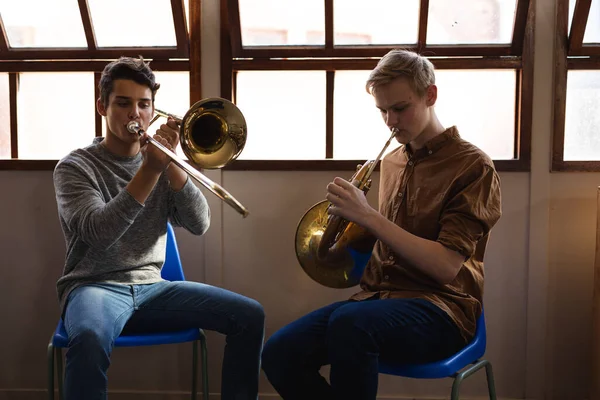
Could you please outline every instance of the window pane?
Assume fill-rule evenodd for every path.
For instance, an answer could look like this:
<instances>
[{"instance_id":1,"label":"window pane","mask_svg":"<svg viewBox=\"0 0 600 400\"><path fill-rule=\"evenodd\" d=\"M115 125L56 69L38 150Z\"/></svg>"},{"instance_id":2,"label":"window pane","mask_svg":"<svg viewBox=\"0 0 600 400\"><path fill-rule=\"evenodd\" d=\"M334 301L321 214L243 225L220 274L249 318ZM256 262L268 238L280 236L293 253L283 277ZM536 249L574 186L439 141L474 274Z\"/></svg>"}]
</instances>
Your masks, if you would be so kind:
<instances>
[{"instance_id":1,"label":"window pane","mask_svg":"<svg viewBox=\"0 0 600 400\"><path fill-rule=\"evenodd\" d=\"M190 107L189 72L185 71L155 71L156 81L161 85L156 95L155 103L155 107L167 112L173 114L183 117ZM167 119L161 118L153 124L149 130L150 134L155 134L161 123L166 123ZM175 152L182 158L187 159L182 150L179 144Z\"/></svg>"},{"instance_id":2,"label":"window pane","mask_svg":"<svg viewBox=\"0 0 600 400\"><path fill-rule=\"evenodd\" d=\"M566 102L565 119L564 161L584 161L591 160L596 161L600 160L600 135L598 135L598 126L600 126L600 116L597 111L600 107L600 71L568 71Z\"/></svg>"},{"instance_id":3,"label":"window pane","mask_svg":"<svg viewBox=\"0 0 600 400\"><path fill-rule=\"evenodd\" d=\"M94 114L95 110L93 73L87 72L66 72L62 73L21 73L18 97L18 150L20 159L60 159L73 149L84 147L92 143L94 135Z\"/></svg>"},{"instance_id":4,"label":"window pane","mask_svg":"<svg viewBox=\"0 0 600 400\"><path fill-rule=\"evenodd\" d=\"M191 24L190 25L189 7L189 0L184 0L184 9L186 18L188 33L189 35Z\"/></svg>"},{"instance_id":5,"label":"window pane","mask_svg":"<svg viewBox=\"0 0 600 400\"><path fill-rule=\"evenodd\" d=\"M445 126L456 125L461 136L483 150L494 160L514 159L516 81L516 74L514 70L436 70L436 83L438 87L438 99L436 103L436 112L441 122Z\"/></svg>"},{"instance_id":6,"label":"window pane","mask_svg":"<svg viewBox=\"0 0 600 400\"><path fill-rule=\"evenodd\" d=\"M365 84L371 71L336 71L335 76L334 109L334 159L347 159L358 160L375 159L391 134L375 105L373 97L365 91ZM398 142L393 140L386 153L398 147Z\"/></svg>"},{"instance_id":7,"label":"window pane","mask_svg":"<svg viewBox=\"0 0 600 400\"><path fill-rule=\"evenodd\" d=\"M569 8L568 27L568 31L566 32L570 32L573 17L574 13L575 4L576 0L569 0Z\"/></svg>"},{"instance_id":8,"label":"window pane","mask_svg":"<svg viewBox=\"0 0 600 400\"><path fill-rule=\"evenodd\" d=\"M512 39L512 33L516 7L516 0L429 0L429 13L427 33L427 44L486 44L510 43Z\"/></svg>"},{"instance_id":9,"label":"window pane","mask_svg":"<svg viewBox=\"0 0 600 400\"><path fill-rule=\"evenodd\" d=\"M0 158L11 158L11 144L10 121L9 89L8 73L0 73Z\"/></svg>"},{"instance_id":10,"label":"window pane","mask_svg":"<svg viewBox=\"0 0 600 400\"><path fill-rule=\"evenodd\" d=\"M326 75L325 71L245 71L237 73L237 87L236 104L244 114L248 127L248 137L246 145L238 159L282 159L286 160L305 159L325 159Z\"/></svg>"},{"instance_id":11,"label":"window pane","mask_svg":"<svg viewBox=\"0 0 600 400\"><path fill-rule=\"evenodd\" d=\"M22 0L16 1L12 0L0 0L0 12L7 34L10 46L15 47L87 47L81 16L77 2L73 0Z\"/></svg>"},{"instance_id":12,"label":"window pane","mask_svg":"<svg viewBox=\"0 0 600 400\"><path fill-rule=\"evenodd\" d=\"M306 0L302 1L290 0L239 0L240 19L242 42L243 46L288 45L324 45L324 0Z\"/></svg>"},{"instance_id":13,"label":"window pane","mask_svg":"<svg viewBox=\"0 0 600 400\"><path fill-rule=\"evenodd\" d=\"M372 0L368 1L360 0L334 0L334 41L336 45L374 44L378 45L389 44L414 44L417 40L419 13L419 0ZM385 10L385 12L378 12L377 18L365 17L372 14L374 10ZM325 42L321 39L321 44Z\"/></svg>"},{"instance_id":14,"label":"window pane","mask_svg":"<svg viewBox=\"0 0 600 400\"><path fill-rule=\"evenodd\" d=\"M438 90L438 99L436 105L436 112L442 124L448 127L456 124L461 136L479 147L494 159L513 159L514 150L515 98L515 72L511 70L436 70L436 79ZM334 159L375 159L389 137L390 133L375 105L373 98L364 89L369 71L337 71L336 76L334 103ZM397 141L393 141L386 153L398 147Z\"/></svg>"},{"instance_id":15,"label":"window pane","mask_svg":"<svg viewBox=\"0 0 600 400\"><path fill-rule=\"evenodd\" d=\"M98 47L114 47L139 46L143 47L160 46L172 47L176 46L176 41L171 4L169 0L88 0L91 15Z\"/></svg>"},{"instance_id":16,"label":"window pane","mask_svg":"<svg viewBox=\"0 0 600 400\"><path fill-rule=\"evenodd\" d=\"M585 43L600 43L600 1L596 0L592 0L589 14L583 41ZM574 6L575 0L570 0L570 8Z\"/></svg>"}]
</instances>

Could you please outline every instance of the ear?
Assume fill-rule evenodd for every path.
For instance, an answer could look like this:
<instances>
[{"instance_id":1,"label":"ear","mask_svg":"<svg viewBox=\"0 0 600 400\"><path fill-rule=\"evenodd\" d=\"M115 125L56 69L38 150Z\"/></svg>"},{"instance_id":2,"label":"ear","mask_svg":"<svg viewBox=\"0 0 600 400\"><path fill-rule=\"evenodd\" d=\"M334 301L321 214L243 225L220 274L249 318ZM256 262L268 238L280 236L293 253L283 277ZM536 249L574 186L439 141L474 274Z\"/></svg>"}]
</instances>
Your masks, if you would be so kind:
<instances>
[{"instance_id":1,"label":"ear","mask_svg":"<svg viewBox=\"0 0 600 400\"><path fill-rule=\"evenodd\" d=\"M102 116L106 116L106 109L103 103L99 97L96 104L98 113Z\"/></svg>"},{"instance_id":2,"label":"ear","mask_svg":"<svg viewBox=\"0 0 600 400\"><path fill-rule=\"evenodd\" d=\"M425 95L426 97L426 103L428 107L434 106L437 100L437 87L434 83L428 87Z\"/></svg>"}]
</instances>

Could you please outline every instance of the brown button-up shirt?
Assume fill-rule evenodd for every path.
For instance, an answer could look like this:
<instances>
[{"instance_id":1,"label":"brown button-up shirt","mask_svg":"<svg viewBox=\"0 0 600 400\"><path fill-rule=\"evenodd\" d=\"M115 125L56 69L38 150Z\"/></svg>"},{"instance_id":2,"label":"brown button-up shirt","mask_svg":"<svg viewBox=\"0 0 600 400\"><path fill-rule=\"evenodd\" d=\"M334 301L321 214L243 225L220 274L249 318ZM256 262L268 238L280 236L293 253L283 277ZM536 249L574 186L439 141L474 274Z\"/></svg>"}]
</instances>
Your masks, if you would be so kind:
<instances>
[{"instance_id":1,"label":"brown button-up shirt","mask_svg":"<svg viewBox=\"0 0 600 400\"><path fill-rule=\"evenodd\" d=\"M481 311L484 280L483 258L490 231L501 216L501 198L499 177L490 158L475 146L460 138L455 126L430 140L423 148L413 152L406 146L401 146L382 159L380 172L379 211L387 218L414 235L437 242L465 256L465 261L457 276L450 284L442 285L415 267L406 263L384 243L377 241L360 283L362 291L351 297L356 300L363 300L378 295L382 298L422 298L430 301L445 311L457 325L466 341L474 336L477 320Z\"/></svg>"}]
</instances>

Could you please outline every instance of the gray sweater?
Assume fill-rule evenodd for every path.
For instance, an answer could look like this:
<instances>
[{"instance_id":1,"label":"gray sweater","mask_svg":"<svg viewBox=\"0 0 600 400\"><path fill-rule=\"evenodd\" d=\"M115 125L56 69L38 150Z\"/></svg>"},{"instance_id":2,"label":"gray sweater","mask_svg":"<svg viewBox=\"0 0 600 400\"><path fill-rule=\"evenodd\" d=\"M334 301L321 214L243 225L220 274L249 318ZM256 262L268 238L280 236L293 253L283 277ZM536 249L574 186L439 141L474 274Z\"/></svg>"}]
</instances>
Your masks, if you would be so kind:
<instances>
[{"instance_id":1,"label":"gray sweater","mask_svg":"<svg viewBox=\"0 0 600 400\"><path fill-rule=\"evenodd\" d=\"M63 276L56 282L61 311L64 307L69 294L74 288L86 283L107 282L130 284L144 284L162 281L160 270L165 260L167 220L175 226L181 226L196 235L201 235L208 229L210 221L210 211L205 197L189 178L183 188L177 193L170 188L166 173L163 174L144 205L140 204L124 189L142 164L142 153L132 157L122 157L112 154L100 143L103 138L96 138L93 144L85 148L75 150L58 162L53 174L60 222L65 238L67 250Z\"/></svg>"}]
</instances>

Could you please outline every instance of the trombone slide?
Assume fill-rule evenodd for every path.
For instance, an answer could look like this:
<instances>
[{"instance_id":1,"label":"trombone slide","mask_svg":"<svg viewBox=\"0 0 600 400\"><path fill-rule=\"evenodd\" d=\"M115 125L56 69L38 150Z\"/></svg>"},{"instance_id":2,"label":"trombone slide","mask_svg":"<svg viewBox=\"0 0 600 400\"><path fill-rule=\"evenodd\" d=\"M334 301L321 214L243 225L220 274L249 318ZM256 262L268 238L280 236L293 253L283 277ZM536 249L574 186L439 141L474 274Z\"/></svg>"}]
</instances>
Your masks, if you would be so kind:
<instances>
[{"instance_id":1,"label":"trombone slide","mask_svg":"<svg viewBox=\"0 0 600 400\"><path fill-rule=\"evenodd\" d=\"M222 187L211 180L183 160L175 153L150 136L148 136L148 142L155 146L165 154L171 158L172 162L182 169L198 182L222 200L224 201L232 207L245 218L249 215L249 211L236 199ZM127 126L128 130L141 136L144 131L137 121L130 121Z\"/></svg>"}]
</instances>

